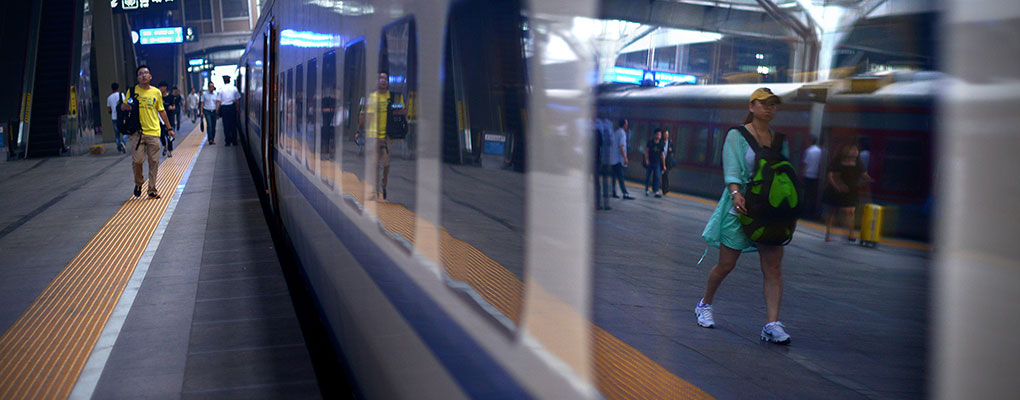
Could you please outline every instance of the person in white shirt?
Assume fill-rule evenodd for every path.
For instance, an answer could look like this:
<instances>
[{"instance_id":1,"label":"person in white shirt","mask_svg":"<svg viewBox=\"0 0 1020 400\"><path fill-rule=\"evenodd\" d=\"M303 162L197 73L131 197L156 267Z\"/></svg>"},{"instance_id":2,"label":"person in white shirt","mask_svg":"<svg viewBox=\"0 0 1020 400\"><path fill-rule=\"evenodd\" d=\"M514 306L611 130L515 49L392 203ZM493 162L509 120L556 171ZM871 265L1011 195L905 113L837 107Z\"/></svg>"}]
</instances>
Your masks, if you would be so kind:
<instances>
[{"instance_id":1,"label":"person in white shirt","mask_svg":"<svg viewBox=\"0 0 1020 400\"><path fill-rule=\"evenodd\" d=\"M237 144L237 114L235 101L239 99L240 95L236 88L231 84L229 76L223 76L224 85L217 92L217 113L223 121L224 134L226 147Z\"/></svg>"},{"instance_id":2,"label":"person in white shirt","mask_svg":"<svg viewBox=\"0 0 1020 400\"><path fill-rule=\"evenodd\" d=\"M187 107L189 115L193 124L199 116L198 109L199 104L200 100L198 93L194 89L190 89L190 92L187 98Z\"/></svg>"},{"instance_id":3,"label":"person in white shirt","mask_svg":"<svg viewBox=\"0 0 1020 400\"><path fill-rule=\"evenodd\" d=\"M802 166L801 175L804 179L805 196L804 203L805 206L802 215L809 218L815 217L817 213L816 205L817 201L819 181L820 165L822 154L821 148L817 145L815 136L809 136L808 141L810 145L805 151L802 161Z\"/></svg>"},{"instance_id":4,"label":"person in white shirt","mask_svg":"<svg viewBox=\"0 0 1020 400\"><path fill-rule=\"evenodd\" d=\"M217 114L217 98L216 89L214 83L210 81L208 84L208 90L202 93L201 98L201 104L202 112L204 117L201 122L201 129L206 130L207 136L208 144L213 145L215 144L215 137Z\"/></svg>"},{"instance_id":5,"label":"person in white shirt","mask_svg":"<svg viewBox=\"0 0 1020 400\"><path fill-rule=\"evenodd\" d=\"M117 111L118 105L124 97L122 93L119 90L119 83L113 82L111 86L112 93L107 97L107 108L108 112L111 116L117 149L120 153L125 153L125 144L127 139L119 130L117 125L118 115Z\"/></svg>"}]
</instances>

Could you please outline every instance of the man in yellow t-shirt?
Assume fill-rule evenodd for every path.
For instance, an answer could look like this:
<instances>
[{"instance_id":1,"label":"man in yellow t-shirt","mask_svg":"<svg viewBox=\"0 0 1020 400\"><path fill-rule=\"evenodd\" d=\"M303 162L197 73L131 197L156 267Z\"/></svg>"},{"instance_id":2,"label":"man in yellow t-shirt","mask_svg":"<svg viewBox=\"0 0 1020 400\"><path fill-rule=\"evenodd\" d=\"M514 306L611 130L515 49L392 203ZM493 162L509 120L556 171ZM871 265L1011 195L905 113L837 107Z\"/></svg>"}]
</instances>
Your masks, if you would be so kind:
<instances>
[{"instance_id":1,"label":"man in yellow t-shirt","mask_svg":"<svg viewBox=\"0 0 1020 400\"><path fill-rule=\"evenodd\" d=\"M366 132L368 148L376 148L376 169L378 178L376 184L376 194L386 199L387 195L386 191L390 166L390 159L389 140L386 134L388 115L388 109L391 93L388 89L389 77L387 73L383 72L378 74L378 90L370 93L368 103L359 117L359 130ZM367 119L368 125L366 130L365 123ZM380 167L382 172L378 173Z\"/></svg>"},{"instance_id":2,"label":"man in yellow t-shirt","mask_svg":"<svg viewBox=\"0 0 1020 400\"><path fill-rule=\"evenodd\" d=\"M133 152L132 156L135 185L133 192L134 196L140 196L143 182L143 163L147 157L149 166L148 197L153 198L160 198L156 185L159 158L161 149L160 136L161 131L160 122L160 116L165 121L170 121L164 109L162 95L159 89L149 86L152 78L149 68L143 64L136 69L136 75L138 82L134 89L135 95L122 106L122 110L129 110L136 105L139 109L139 119L141 126L141 134L136 134L129 143L133 144ZM168 135L174 136L174 131L168 128Z\"/></svg>"}]
</instances>

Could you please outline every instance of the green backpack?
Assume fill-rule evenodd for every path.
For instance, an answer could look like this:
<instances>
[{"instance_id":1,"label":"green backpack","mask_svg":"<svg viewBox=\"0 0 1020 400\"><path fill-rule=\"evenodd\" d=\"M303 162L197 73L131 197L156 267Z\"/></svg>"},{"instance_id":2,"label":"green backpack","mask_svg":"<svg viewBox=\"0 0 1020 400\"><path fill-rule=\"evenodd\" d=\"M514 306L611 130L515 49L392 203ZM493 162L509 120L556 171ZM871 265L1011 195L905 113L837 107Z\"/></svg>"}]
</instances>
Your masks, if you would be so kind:
<instances>
[{"instance_id":1,"label":"green backpack","mask_svg":"<svg viewBox=\"0 0 1020 400\"><path fill-rule=\"evenodd\" d=\"M791 241L801 209L803 187L798 179L793 164L782 155L781 151L785 136L777 131L769 148L761 147L747 129L743 125L732 129L738 129L755 153L754 171L750 181L745 187L744 196L747 213L739 216L743 231L751 241L761 244L785 246Z\"/></svg>"}]
</instances>

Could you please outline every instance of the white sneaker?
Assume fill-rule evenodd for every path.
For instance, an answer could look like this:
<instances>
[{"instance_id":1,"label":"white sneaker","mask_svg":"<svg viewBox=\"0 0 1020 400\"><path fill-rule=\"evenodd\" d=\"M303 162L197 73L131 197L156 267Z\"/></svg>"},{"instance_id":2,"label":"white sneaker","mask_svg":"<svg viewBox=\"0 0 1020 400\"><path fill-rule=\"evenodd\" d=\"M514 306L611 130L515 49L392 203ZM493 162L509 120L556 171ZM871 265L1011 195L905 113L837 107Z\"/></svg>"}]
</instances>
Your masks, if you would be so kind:
<instances>
[{"instance_id":1,"label":"white sneaker","mask_svg":"<svg viewBox=\"0 0 1020 400\"><path fill-rule=\"evenodd\" d=\"M760 338L762 341L786 345L790 343L791 339L790 335L787 334L784 329L784 325L781 322L777 321L765 325L762 330Z\"/></svg>"},{"instance_id":2,"label":"white sneaker","mask_svg":"<svg viewBox=\"0 0 1020 400\"><path fill-rule=\"evenodd\" d=\"M714 321L712 308L711 304L707 304L701 305L700 300L698 304L695 309L695 313L697 317L697 322L699 326L707 328L714 328Z\"/></svg>"},{"instance_id":3,"label":"white sneaker","mask_svg":"<svg viewBox=\"0 0 1020 400\"><path fill-rule=\"evenodd\" d=\"M646 189L645 192L646 197L651 195L651 191L648 189Z\"/></svg>"}]
</instances>

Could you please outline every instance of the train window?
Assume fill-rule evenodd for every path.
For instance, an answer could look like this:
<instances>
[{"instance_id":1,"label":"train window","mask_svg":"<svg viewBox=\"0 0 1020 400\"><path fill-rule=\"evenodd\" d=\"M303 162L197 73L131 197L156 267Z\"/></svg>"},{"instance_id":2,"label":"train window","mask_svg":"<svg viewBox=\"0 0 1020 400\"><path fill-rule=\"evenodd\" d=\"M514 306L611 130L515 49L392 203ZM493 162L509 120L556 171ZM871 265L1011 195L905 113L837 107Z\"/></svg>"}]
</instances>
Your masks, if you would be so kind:
<instances>
[{"instance_id":1,"label":"train window","mask_svg":"<svg viewBox=\"0 0 1020 400\"><path fill-rule=\"evenodd\" d=\"M689 153L690 149L689 141L690 137L690 127L681 125L679 125L671 135L674 147L674 156L678 163L690 162L690 157Z\"/></svg>"},{"instance_id":2,"label":"train window","mask_svg":"<svg viewBox=\"0 0 1020 400\"><path fill-rule=\"evenodd\" d=\"M708 156L709 146L709 128L704 126L695 128L693 150L692 161L698 164L704 164Z\"/></svg>"},{"instance_id":3,"label":"train window","mask_svg":"<svg viewBox=\"0 0 1020 400\"><path fill-rule=\"evenodd\" d=\"M277 90L277 108L278 115L276 128L278 133L277 137L279 138L276 143L277 148L282 151L286 148L286 144L287 138L285 133L287 128L286 117L286 73L280 72L277 78L277 82L279 86L279 90Z\"/></svg>"},{"instance_id":4,"label":"train window","mask_svg":"<svg viewBox=\"0 0 1020 400\"><path fill-rule=\"evenodd\" d=\"M304 67L300 63L296 68L295 79L294 115L295 125L292 133L294 140L294 155L298 163L300 164L304 147L303 135L305 130L304 125L305 104L304 85Z\"/></svg>"},{"instance_id":5,"label":"train window","mask_svg":"<svg viewBox=\"0 0 1020 400\"><path fill-rule=\"evenodd\" d=\"M286 86L285 93L286 91L285 112L286 114L284 127L283 131L285 136L286 148L287 153L291 155L293 147L294 111L293 69L287 70Z\"/></svg>"},{"instance_id":6,"label":"train window","mask_svg":"<svg viewBox=\"0 0 1020 400\"><path fill-rule=\"evenodd\" d=\"M881 162L881 171L872 171L877 177L883 191L897 193L909 193L923 190L923 184L926 180L924 175L926 168L922 155L926 152L922 150L927 146L922 140L913 138L886 138L884 153ZM877 160L871 160L873 166ZM861 157L863 163L865 158Z\"/></svg>"},{"instance_id":7,"label":"train window","mask_svg":"<svg viewBox=\"0 0 1020 400\"><path fill-rule=\"evenodd\" d=\"M365 43L363 39L358 39L346 47L344 58L343 95L343 107L344 119L343 140L351 145L340 147L344 152L341 156L342 181L341 186L345 194L360 204L364 204L364 186L365 176L364 145L365 139L358 122L364 105L365 93Z\"/></svg>"},{"instance_id":8,"label":"train window","mask_svg":"<svg viewBox=\"0 0 1020 400\"><path fill-rule=\"evenodd\" d=\"M380 44L378 69L375 74L375 83L367 97L367 106L361 112L359 123L366 134L367 176L370 197L380 201L373 206L378 209L384 227L397 235L403 235L409 244L411 239L405 232L413 232L415 218L395 219L388 216L415 212L417 172L415 152L416 126L414 101L417 96L417 52L416 23L412 17L402 19L383 27Z\"/></svg>"},{"instance_id":9,"label":"train window","mask_svg":"<svg viewBox=\"0 0 1020 400\"><path fill-rule=\"evenodd\" d=\"M442 134L440 259L445 273L453 280L471 287L487 305L482 308L499 310L492 315L510 325L519 322L523 293L525 246L525 188L527 124L525 119L529 86L526 70L524 19L519 1L460 1L450 7L446 33L442 82Z\"/></svg>"},{"instance_id":10,"label":"train window","mask_svg":"<svg viewBox=\"0 0 1020 400\"><path fill-rule=\"evenodd\" d=\"M711 152L711 161L710 165L715 166L722 166L722 149L728 129L716 127L713 128L712 145L709 151Z\"/></svg>"},{"instance_id":11,"label":"train window","mask_svg":"<svg viewBox=\"0 0 1020 400\"><path fill-rule=\"evenodd\" d=\"M322 81L322 89L320 106L321 112L320 151L320 172L323 181L329 185L333 185L335 166L335 127L340 124L338 120L339 114L336 109L337 85L336 50L327 52L323 56Z\"/></svg>"},{"instance_id":12,"label":"train window","mask_svg":"<svg viewBox=\"0 0 1020 400\"><path fill-rule=\"evenodd\" d=\"M304 153L304 157L306 168L314 173L317 164L315 155L316 149L316 131L317 121L316 114L318 113L317 106L318 97L317 96L317 81L318 77L317 64L317 60L313 58L307 62L307 84L305 112L306 116L306 124L305 129L302 133L305 141Z\"/></svg>"}]
</instances>

